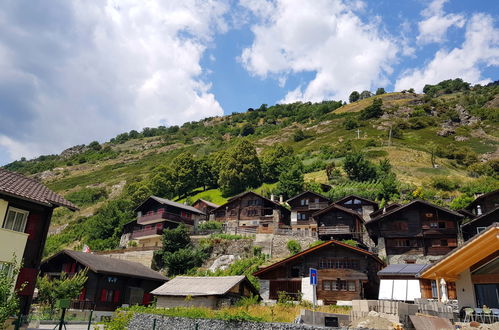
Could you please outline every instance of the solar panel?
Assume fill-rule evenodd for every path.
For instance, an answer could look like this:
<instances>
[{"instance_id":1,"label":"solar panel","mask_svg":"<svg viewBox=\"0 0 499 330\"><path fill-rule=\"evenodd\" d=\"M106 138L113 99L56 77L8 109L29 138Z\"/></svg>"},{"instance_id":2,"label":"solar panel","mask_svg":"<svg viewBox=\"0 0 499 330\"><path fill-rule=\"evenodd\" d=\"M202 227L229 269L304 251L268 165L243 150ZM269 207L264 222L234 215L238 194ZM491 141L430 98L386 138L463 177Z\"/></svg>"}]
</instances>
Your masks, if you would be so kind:
<instances>
[{"instance_id":1,"label":"solar panel","mask_svg":"<svg viewBox=\"0 0 499 330\"><path fill-rule=\"evenodd\" d=\"M379 274L397 274L407 265L403 264L391 264L393 265L389 265L377 273Z\"/></svg>"}]
</instances>

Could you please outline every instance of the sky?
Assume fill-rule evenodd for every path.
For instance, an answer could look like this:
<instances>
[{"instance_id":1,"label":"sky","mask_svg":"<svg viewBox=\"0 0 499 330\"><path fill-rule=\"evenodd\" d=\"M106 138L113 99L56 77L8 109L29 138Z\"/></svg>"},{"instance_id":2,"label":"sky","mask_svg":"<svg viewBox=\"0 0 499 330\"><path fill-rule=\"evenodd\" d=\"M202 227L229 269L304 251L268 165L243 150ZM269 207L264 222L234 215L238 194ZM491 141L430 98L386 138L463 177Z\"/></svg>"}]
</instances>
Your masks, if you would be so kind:
<instances>
[{"instance_id":1,"label":"sky","mask_svg":"<svg viewBox=\"0 0 499 330\"><path fill-rule=\"evenodd\" d=\"M122 132L149 127L176 125L208 117L245 111L251 107L301 101L346 100L352 91L375 90L382 86L387 92L413 88L420 92L424 85L458 77L473 84L485 84L499 79L499 0L309 0L72 0L3 0L0 4L0 165L25 157L29 159L44 154L59 153L66 148L95 141L104 142Z\"/></svg>"}]
</instances>

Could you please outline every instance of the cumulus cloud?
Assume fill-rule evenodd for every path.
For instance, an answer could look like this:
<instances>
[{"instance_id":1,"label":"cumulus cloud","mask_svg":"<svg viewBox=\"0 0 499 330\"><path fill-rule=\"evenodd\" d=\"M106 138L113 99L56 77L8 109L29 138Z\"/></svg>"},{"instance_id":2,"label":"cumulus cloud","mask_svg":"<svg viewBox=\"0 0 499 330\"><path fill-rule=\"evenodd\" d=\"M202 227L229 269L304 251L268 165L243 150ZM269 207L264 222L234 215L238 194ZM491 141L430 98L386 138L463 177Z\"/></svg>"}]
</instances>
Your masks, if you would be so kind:
<instances>
[{"instance_id":1,"label":"cumulus cloud","mask_svg":"<svg viewBox=\"0 0 499 330\"><path fill-rule=\"evenodd\" d=\"M395 89L399 90L411 88L421 91L425 84L434 84L447 79L461 78L465 81L475 84L477 83L484 84L490 82L490 79L482 77L481 66L495 66L499 65L499 29L494 27L494 19L489 15L481 13L482 14L474 14L466 26L465 40L461 46L448 51L441 49L437 52L432 60L423 68L413 70L405 72L395 85Z\"/></svg>"},{"instance_id":2,"label":"cumulus cloud","mask_svg":"<svg viewBox=\"0 0 499 330\"><path fill-rule=\"evenodd\" d=\"M37 2L12 0L3 2L0 20L0 146L7 150L12 158L57 152L66 147L96 139L106 139L126 130L152 126L177 124L223 113L221 107L210 90L210 84L204 80L200 60L214 33L227 31L224 15L228 10L227 4L217 0L153 1L77 1Z\"/></svg>"},{"instance_id":3,"label":"cumulus cloud","mask_svg":"<svg viewBox=\"0 0 499 330\"><path fill-rule=\"evenodd\" d=\"M264 78L270 76L276 78L282 83L289 74L304 72L315 72L315 78L305 86L300 86L286 95L283 102L304 101L319 101L325 99L347 99L350 92L354 90L371 89L382 86L387 82L386 75L391 73L391 65L399 48L394 41L380 32L375 22L363 22L352 9L363 10L365 4L360 1L355 2L355 6L349 6L339 0L322 0L308 1L292 0L260 1L242 0L241 5L246 7L256 16L258 23L252 26L254 40L251 46L243 50L240 59L245 68L252 74Z\"/></svg>"},{"instance_id":4,"label":"cumulus cloud","mask_svg":"<svg viewBox=\"0 0 499 330\"><path fill-rule=\"evenodd\" d=\"M417 38L418 43L422 44L443 42L448 29L453 26L460 28L464 26L466 21L464 15L454 14L445 14L443 7L448 0L433 0L430 4L421 14L425 19L419 23L419 34Z\"/></svg>"}]
</instances>

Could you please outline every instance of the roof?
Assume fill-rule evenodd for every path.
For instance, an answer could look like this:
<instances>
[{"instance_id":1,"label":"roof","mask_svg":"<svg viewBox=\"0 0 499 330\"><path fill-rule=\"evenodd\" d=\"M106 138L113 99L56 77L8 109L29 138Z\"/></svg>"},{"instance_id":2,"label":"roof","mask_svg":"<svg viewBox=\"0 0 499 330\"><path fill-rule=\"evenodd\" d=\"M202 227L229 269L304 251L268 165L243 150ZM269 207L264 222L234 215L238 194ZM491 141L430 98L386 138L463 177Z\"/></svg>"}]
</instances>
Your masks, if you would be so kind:
<instances>
[{"instance_id":1,"label":"roof","mask_svg":"<svg viewBox=\"0 0 499 330\"><path fill-rule=\"evenodd\" d=\"M29 178L21 174L13 172L0 168L0 193L8 195L51 207L63 206L74 211L79 209L74 204L54 192L39 182L31 178Z\"/></svg>"},{"instance_id":2,"label":"roof","mask_svg":"<svg viewBox=\"0 0 499 330\"><path fill-rule=\"evenodd\" d=\"M326 247L333 245L341 246L366 255L371 257L377 262L383 265L386 265L381 259L372 253L360 248L349 245L336 240L331 240L326 242L310 248L296 254L273 264L257 271L252 275L258 276L268 271L287 263L288 262L300 258L305 255L309 254Z\"/></svg>"},{"instance_id":3,"label":"roof","mask_svg":"<svg viewBox=\"0 0 499 330\"><path fill-rule=\"evenodd\" d=\"M409 207L413 206L417 204L423 204L427 206L435 208L452 215L459 218L463 218L463 215L461 214L446 208L421 200L414 200L414 201L388 211L373 218L369 223L372 223L384 218L385 217L389 215L394 214Z\"/></svg>"},{"instance_id":4,"label":"roof","mask_svg":"<svg viewBox=\"0 0 499 330\"><path fill-rule=\"evenodd\" d=\"M148 200L152 199L156 201L161 204L179 208L190 211L191 212L203 215L205 215L205 213L191 206L176 202L166 199L155 196L150 196L142 203L135 209L135 211L141 208Z\"/></svg>"},{"instance_id":5,"label":"roof","mask_svg":"<svg viewBox=\"0 0 499 330\"><path fill-rule=\"evenodd\" d=\"M339 200L333 202L336 204L342 203L348 200L349 199L353 198L361 200L367 203L375 205L378 207L378 203L374 201L355 195L349 195Z\"/></svg>"},{"instance_id":6,"label":"roof","mask_svg":"<svg viewBox=\"0 0 499 330\"><path fill-rule=\"evenodd\" d=\"M220 205L214 203L200 198L201 199L197 199L194 203L192 203L193 205L199 201L200 201L211 207L216 208L220 206Z\"/></svg>"},{"instance_id":7,"label":"roof","mask_svg":"<svg viewBox=\"0 0 499 330\"><path fill-rule=\"evenodd\" d=\"M446 280L457 280L459 274L499 250L499 223L496 222L480 233L476 235L461 246L453 250L447 254L437 262L422 271L418 276L422 278L433 279L443 278Z\"/></svg>"},{"instance_id":8,"label":"roof","mask_svg":"<svg viewBox=\"0 0 499 330\"><path fill-rule=\"evenodd\" d=\"M386 267L377 273L378 276L415 276L423 270L432 264L391 264Z\"/></svg>"},{"instance_id":9,"label":"roof","mask_svg":"<svg viewBox=\"0 0 499 330\"><path fill-rule=\"evenodd\" d=\"M305 194L309 193L323 198L329 201L331 200L327 197L318 193L308 190L307 190L303 192L293 197L292 197L285 202L289 202L298 198L299 198Z\"/></svg>"},{"instance_id":10,"label":"roof","mask_svg":"<svg viewBox=\"0 0 499 330\"><path fill-rule=\"evenodd\" d=\"M321 215L327 213L331 210L333 209L337 209L352 215L356 217L363 222L364 222L364 220L360 214L352 210L337 204L333 203L327 207L312 214L312 217L320 216Z\"/></svg>"},{"instance_id":11,"label":"roof","mask_svg":"<svg viewBox=\"0 0 499 330\"><path fill-rule=\"evenodd\" d=\"M476 222L481 220L492 215L497 215L496 221L497 220L499 219L499 207L498 207L475 218L468 222L461 225L461 227L465 227Z\"/></svg>"},{"instance_id":12,"label":"roof","mask_svg":"<svg viewBox=\"0 0 499 330\"><path fill-rule=\"evenodd\" d=\"M245 195L249 194L253 194L279 207L280 208L285 210L289 212L290 211L280 204L252 191L247 191L234 196L230 198L229 198L227 202L217 207L214 211L223 207L235 200L244 196Z\"/></svg>"},{"instance_id":13,"label":"roof","mask_svg":"<svg viewBox=\"0 0 499 330\"><path fill-rule=\"evenodd\" d=\"M151 294L161 296L200 296L223 295L247 278L243 275L240 276L203 277L178 276L151 292Z\"/></svg>"},{"instance_id":14,"label":"roof","mask_svg":"<svg viewBox=\"0 0 499 330\"><path fill-rule=\"evenodd\" d=\"M474 208L472 207L483 199L491 196L497 194L499 194L499 189L492 191L481 195L477 197L477 198L466 207L466 209L469 209Z\"/></svg>"},{"instance_id":15,"label":"roof","mask_svg":"<svg viewBox=\"0 0 499 330\"><path fill-rule=\"evenodd\" d=\"M384 212L386 212L395 208L397 208L401 206L401 204L397 203L394 203L387 205L384 207L370 213L369 215L372 219L373 218Z\"/></svg>"},{"instance_id":16,"label":"roof","mask_svg":"<svg viewBox=\"0 0 499 330\"><path fill-rule=\"evenodd\" d=\"M48 263L54 258L62 254L67 255L88 268L95 273L99 273L116 275L162 281L166 281L169 279L157 272L139 263L109 257L95 254L69 250L63 250L42 262L42 264Z\"/></svg>"}]
</instances>

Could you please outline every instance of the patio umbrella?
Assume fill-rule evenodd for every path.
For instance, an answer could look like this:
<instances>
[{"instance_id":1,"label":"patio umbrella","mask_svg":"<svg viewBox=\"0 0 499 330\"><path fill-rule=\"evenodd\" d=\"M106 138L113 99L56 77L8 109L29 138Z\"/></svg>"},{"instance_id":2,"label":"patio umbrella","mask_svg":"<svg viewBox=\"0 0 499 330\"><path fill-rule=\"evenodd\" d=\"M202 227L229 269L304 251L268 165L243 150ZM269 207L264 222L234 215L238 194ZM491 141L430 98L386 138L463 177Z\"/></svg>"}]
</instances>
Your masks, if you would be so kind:
<instances>
[{"instance_id":1,"label":"patio umbrella","mask_svg":"<svg viewBox=\"0 0 499 330\"><path fill-rule=\"evenodd\" d=\"M446 284L445 280L442 278L440 281L442 295L441 296L441 302L446 303L448 302L448 300Z\"/></svg>"}]
</instances>

